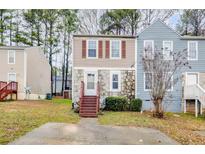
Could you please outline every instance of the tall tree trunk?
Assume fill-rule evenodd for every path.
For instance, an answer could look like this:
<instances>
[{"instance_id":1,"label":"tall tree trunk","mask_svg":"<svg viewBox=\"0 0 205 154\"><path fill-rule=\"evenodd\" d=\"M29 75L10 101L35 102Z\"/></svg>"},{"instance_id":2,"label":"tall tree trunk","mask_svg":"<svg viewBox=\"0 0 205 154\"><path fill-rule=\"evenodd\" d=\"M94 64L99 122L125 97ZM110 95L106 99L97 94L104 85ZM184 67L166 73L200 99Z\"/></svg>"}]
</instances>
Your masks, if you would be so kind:
<instances>
[{"instance_id":1,"label":"tall tree trunk","mask_svg":"<svg viewBox=\"0 0 205 154\"><path fill-rule=\"evenodd\" d=\"M4 41L3 34L4 30L3 21L4 23L3 18L3 10L1 10L0 12L1 20L0 18L1 23L0 28L1 26L1 42L0 42L2 46Z\"/></svg>"},{"instance_id":2,"label":"tall tree trunk","mask_svg":"<svg viewBox=\"0 0 205 154\"><path fill-rule=\"evenodd\" d=\"M31 37L30 35L31 46L35 45L34 44L33 41L34 43L33 36L33 28L34 30L33 25L32 23L31 30Z\"/></svg>"},{"instance_id":3,"label":"tall tree trunk","mask_svg":"<svg viewBox=\"0 0 205 154\"><path fill-rule=\"evenodd\" d=\"M47 50L47 39L48 31L48 27L47 23L43 23L45 24L45 30L44 43L44 54L46 54Z\"/></svg>"},{"instance_id":4,"label":"tall tree trunk","mask_svg":"<svg viewBox=\"0 0 205 154\"><path fill-rule=\"evenodd\" d=\"M51 41L50 39L49 53L49 63L51 67L51 93L53 96L53 70L52 55L53 55L52 50L52 44L53 46L52 38L52 34L53 26L51 22L50 25L50 34L49 32L50 37Z\"/></svg>"},{"instance_id":5,"label":"tall tree trunk","mask_svg":"<svg viewBox=\"0 0 205 154\"><path fill-rule=\"evenodd\" d=\"M55 85L54 89L55 95L56 97L57 89L57 66L55 69Z\"/></svg>"},{"instance_id":6,"label":"tall tree trunk","mask_svg":"<svg viewBox=\"0 0 205 154\"><path fill-rule=\"evenodd\" d=\"M9 45L12 46L12 18L11 18L9 22L10 26L9 33ZM12 13L10 11L10 16L12 17Z\"/></svg>"},{"instance_id":7,"label":"tall tree trunk","mask_svg":"<svg viewBox=\"0 0 205 154\"><path fill-rule=\"evenodd\" d=\"M66 32L64 32L64 38L63 43L64 47L63 54L63 58L62 71L62 83L61 96L63 94L63 90L66 88L64 88L65 82L65 64L66 50Z\"/></svg>"},{"instance_id":8,"label":"tall tree trunk","mask_svg":"<svg viewBox=\"0 0 205 154\"><path fill-rule=\"evenodd\" d=\"M15 32L16 45L17 47L19 44L19 39L18 41L19 37L18 39L19 35L19 11L17 9L17 13L16 11L17 15L16 16L17 21L16 24L17 22L16 27L16 34Z\"/></svg>"},{"instance_id":9,"label":"tall tree trunk","mask_svg":"<svg viewBox=\"0 0 205 154\"><path fill-rule=\"evenodd\" d=\"M69 62L69 53L70 49L69 48L70 44L69 46L70 42L69 34L68 33L68 37L67 42L68 40L67 46L68 44L67 49L66 59L66 63L65 76L65 88L69 87L68 86L68 83L67 85L68 81L68 76Z\"/></svg>"},{"instance_id":10,"label":"tall tree trunk","mask_svg":"<svg viewBox=\"0 0 205 154\"><path fill-rule=\"evenodd\" d=\"M41 40L40 39L40 25L38 23L37 30L37 46L38 46L42 45L40 43Z\"/></svg>"},{"instance_id":11,"label":"tall tree trunk","mask_svg":"<svg viewBox=\"0 0 205 154\"><path fill-rule=\"evenodd\" d=\"M162 102L162 98L158 98L154 99L154 104L155 108L154 117L161 118L163 118L164 115Z\"/></svg>"}]
</instances>

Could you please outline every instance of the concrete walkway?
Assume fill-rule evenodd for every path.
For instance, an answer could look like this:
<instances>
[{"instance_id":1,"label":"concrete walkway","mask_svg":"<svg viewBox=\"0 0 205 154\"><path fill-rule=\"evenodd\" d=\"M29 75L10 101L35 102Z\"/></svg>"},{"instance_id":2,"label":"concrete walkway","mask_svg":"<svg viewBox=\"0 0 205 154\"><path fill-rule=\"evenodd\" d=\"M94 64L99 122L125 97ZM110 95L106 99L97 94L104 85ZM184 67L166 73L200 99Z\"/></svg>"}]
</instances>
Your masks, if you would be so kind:
<instances>
[{"instance_id":1,"label":"concrete walkway","mask_svg":"<svg viewBox=\"0 0 205 154\"><path fill-rule=\"evenodd\" d=\"M107 145L113 144L117 145L136 144L178 144L177 142L171 139L164 134L157 130L148 128L128 127L125 126L121 127L117 126L113 126L99 125L96 119L92 118L82 118L79 124L52 123L48 123L37 128L9 144L38 144L36 145L43 144L92 144L96 145L97 144L104 145L109 144Z\"/></svg>"}]
</instances>

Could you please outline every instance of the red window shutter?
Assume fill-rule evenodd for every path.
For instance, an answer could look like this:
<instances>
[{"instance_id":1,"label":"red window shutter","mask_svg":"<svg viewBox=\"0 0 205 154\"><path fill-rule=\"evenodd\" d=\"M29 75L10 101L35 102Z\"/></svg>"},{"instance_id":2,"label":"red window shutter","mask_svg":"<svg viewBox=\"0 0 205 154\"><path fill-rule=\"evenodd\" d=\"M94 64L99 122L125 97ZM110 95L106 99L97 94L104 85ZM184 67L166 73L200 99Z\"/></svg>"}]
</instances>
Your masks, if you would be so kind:
<instances>
[{"instance_id":1,"label":"red window shutter","mask_svg":"<svg viewBox=\"0 0 205 154\"><path fill-rule=\"evenodd\" d=\"M86 58L86 40L82 40L82 58Z\"/></svg>"},{"instance_id":2,"label":"red window shutter","mask_svg":"<svg viewBox=\"0 0 205 154\"><path fill-rule=\"evenodd\" d=\"M121 44L121 54L122 58L126 58L126 41L122 41Z\"/></svg>"},{"instance_id":3,"label":"red window shutter","mask_svg":"<svg viewBox=\"0 0 205 154\"><path fill-rule=\"evenodd\" d=\"M106 41L106 53L105 57L108 58L110 57L110 41Z\"/></svg>"},{"instance_id":4,"label":"red window shutter","mask_svg":"<svg viewBox=\"0 0 205 154\"><path fill-rule=\"evenodd\" d=\"M99 40L98 45L98 57L101 58L103 57L103 51L102 53L103 49L102 51L103 45L102 47L102 42L103 41Z\"/></svg>"}]
</instances>

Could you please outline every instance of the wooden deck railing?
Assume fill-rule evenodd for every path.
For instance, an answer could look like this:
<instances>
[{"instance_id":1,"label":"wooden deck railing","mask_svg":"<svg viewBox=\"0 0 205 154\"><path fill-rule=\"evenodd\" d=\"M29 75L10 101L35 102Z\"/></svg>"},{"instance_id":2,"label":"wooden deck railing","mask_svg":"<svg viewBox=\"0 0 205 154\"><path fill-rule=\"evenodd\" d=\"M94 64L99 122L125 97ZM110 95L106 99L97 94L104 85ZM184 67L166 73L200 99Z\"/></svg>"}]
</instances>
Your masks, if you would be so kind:
<instances>
[{"instance_id":1,"label":"wooden deck railing","mask_svg":"<svg viewBox=\"0 0 205 154\"><path fill-rule=\"evenodd\" d=\"M12 93L16 94L16 100L17 98L18 84L17 82L12 82L14 81L10 82L0 89L0 100L2 100L7 96L9 95L7 94L12 94Z\"/></svg>"},{"instance_id":2,"label":"wooden deck railing","mask_svg":"<svg viewBox=\"0 0 205 154\"><path fill-rule=\"evenodd\" d=\"M8 82L1 81L0 82L0 89L1 89L8 84L6 83Z\"/></svg>"}]
</instances>

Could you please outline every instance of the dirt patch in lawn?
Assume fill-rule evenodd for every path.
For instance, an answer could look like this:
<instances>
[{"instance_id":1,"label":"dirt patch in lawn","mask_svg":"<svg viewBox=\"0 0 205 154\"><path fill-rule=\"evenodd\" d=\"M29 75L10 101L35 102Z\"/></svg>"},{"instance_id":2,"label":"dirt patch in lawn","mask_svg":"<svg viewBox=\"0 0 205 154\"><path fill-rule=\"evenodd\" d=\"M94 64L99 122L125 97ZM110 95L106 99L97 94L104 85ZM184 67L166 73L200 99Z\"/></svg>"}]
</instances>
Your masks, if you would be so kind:
<instances>
[{"instance_id":1,"label":"dirt patch in lawn","mask_svg":"<svg viewBox=\"0 0 205 154\"><path fill-rule=\"evenodd\" d=\"M195 132L196 131L198 131L205 130L205 118L203 117L199 118L195 118L194 115L186 114L177 114L180 116L175 116L174 114L170 113L166 113L165 119L161 119L153 118L151 113L142 113L144 114L133 112L105 112L104 115L99 117L99 122L102 124L116 125L127 126L135 126L142 127L155 128L163 132L180 143L183 144L205 144L205 137Z\"/></svg>"},{"instance_id":2,"label":"dirt patch in lawn","mask_svg":"<svg viewBox=\"0 0 205 154\"><path fill-rule=\"evenodd\" d=\"M6 144L29 131L39 126L48 122L57 122L72 123L76 123L79 121L79 117L77 113L76 115L71 109L71 101L66 100L62 100L60 101L64 103L55 103L59 101L26 101L4 102L0 102L0 144Z\"/></svg>"}]
</instances>

